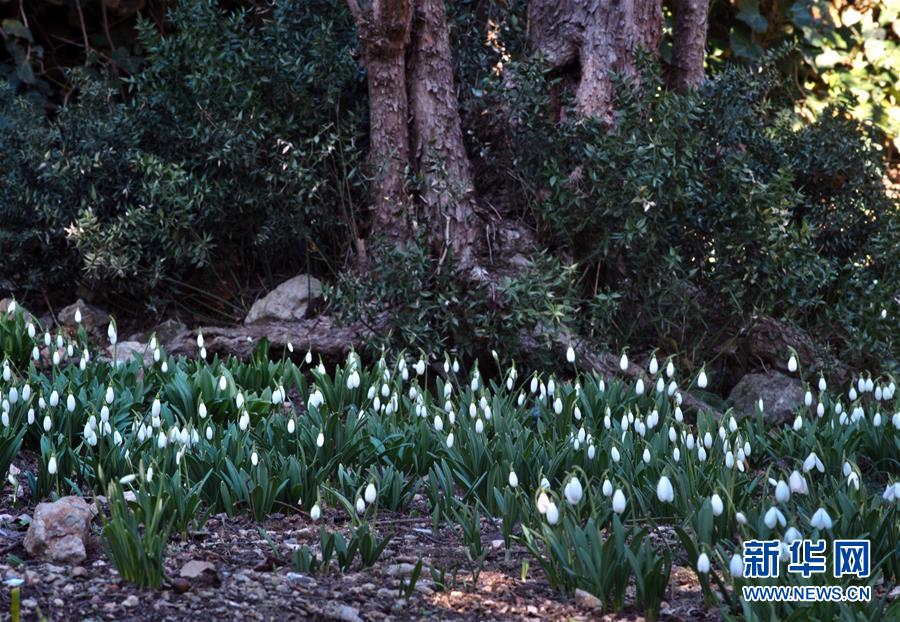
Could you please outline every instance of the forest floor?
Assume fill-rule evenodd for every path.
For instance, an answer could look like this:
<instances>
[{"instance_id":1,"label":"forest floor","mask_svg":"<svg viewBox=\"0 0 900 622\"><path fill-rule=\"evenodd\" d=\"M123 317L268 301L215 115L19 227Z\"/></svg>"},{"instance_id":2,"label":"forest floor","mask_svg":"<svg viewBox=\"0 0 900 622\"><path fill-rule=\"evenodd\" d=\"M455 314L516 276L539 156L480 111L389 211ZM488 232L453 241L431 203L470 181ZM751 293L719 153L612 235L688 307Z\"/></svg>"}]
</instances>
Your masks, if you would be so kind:
<instances>
[{"instance_id":1,"label":"forest floor","mask_svg":"<svg viewBox=\"0 0 900 622\"><path fill-rule=\"evenodd\" d=\"M306 514L273 514L260 525L247 516L212 515L200 531L170 541L165 562L170 582L158 591L138 588L120 578L99 544L99 524L95 519L93 541L89 543L87 559L77 566L67 566L30 559L23 543L32 506L26 500L12 506L11 486L7 486L0 501L0 577L21 579L22 620L341 620L347 622L359 620L643 620L633 607L633 591L619 615L602 615L594 598L586 594L566 595L551 589L539 567L523 547L514 546L507 556L499 528L483 520L481 537L488 555L476 580L464 544L449 527L434 535L426 501L418 497L407 513L380 512L377 522L379 536L395 534L377 564L370 568L350 572L307 575L291 569L292 550L303 544L317 547L319 525L340 529L347 513L327 508L319 522L312 522ZM717 610L706 607L693 570L677 566L673 568L669 599L663 603L660 620L720 620ZM424 567L408 599L400 591L420 558ZM9 588L0 590L0 617L11 609ZM428 566L447 570L443 579L432 576ZM443 590L433 579L445 582ZM528 564L524 581L523 562Z\"/></svg>"}]
</instances>

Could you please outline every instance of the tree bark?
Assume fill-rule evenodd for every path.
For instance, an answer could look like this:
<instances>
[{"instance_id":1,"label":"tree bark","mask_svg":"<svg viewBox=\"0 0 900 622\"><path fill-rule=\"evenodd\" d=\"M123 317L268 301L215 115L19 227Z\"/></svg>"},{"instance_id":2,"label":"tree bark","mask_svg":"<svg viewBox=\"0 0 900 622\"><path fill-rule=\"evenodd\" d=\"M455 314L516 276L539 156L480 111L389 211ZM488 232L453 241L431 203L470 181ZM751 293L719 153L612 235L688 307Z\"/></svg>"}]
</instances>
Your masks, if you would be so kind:
<instances>
[{"instance_id":1,"label":"tree bark","mask_svg":"<svg viewBox=\"0 0 900 622\"><path fill-rule=\"evenodd\" d=\"M708 22L709 0L675 0L675 20L672 63L668 77L668 84L671 89L681 92L699 87L705 77L704 64Z\"/></svg>"},{"instance_id":2,"label":"tree bark","mask_svg":"<svg viewBox=\"0 0 900 622\"><path fill-rule=\"evenodd\" d=\"M411 120L411 145L413 162L422 179L422 197L431 239L442 255L451 250L457 266L465 270L474 264L476 242L479 237L478 217L475 211L475 190L469 162L464 146L454 82L449 36L443 0L416 0L411 39L407 63L407 83Z\"/></svg>"},{"instance_id":3,"label":"tree bark","mask_svg":"<svg viewBox=\"0 0 900 622\"><path fill-rule=\"evenodd\" d=\"M412 0L375 0L363 8L354 0L347 1L354 18L367 72L370 116L370 164L372 171L371 193L374 210L372 224L375 231L398 244L404 244L409 236L409 201L406 189L407 169L409 162L408 100L405 86L406 72L405 54L410 35L412 15Z\"/></svg>"},{"instance_id":4,"label":"tree bark","mask_svg":"<svg viewBox=\"0 0 900 622\"><path fill-rule=\"evenodd\" d=\"M580 63L580 79L576 94L576 112L583 116L596 116L610 124L614 119L612 72L635 77L637 52L642 50L652 55L657 53L662 31L661 1L656 0L532 0L529 5L529 32L533 48L544 57L553 69L561 69L576 62Z\"/></svg>"}]
</instances>

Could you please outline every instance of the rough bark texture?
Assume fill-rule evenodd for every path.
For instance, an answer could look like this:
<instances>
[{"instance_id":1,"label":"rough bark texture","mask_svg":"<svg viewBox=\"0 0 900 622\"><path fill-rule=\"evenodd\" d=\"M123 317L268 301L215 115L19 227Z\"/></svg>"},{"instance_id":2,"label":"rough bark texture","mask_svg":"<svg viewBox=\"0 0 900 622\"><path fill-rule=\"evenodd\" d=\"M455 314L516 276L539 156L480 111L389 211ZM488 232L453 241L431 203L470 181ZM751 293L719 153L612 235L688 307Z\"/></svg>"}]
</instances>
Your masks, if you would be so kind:
<instances>
[{"instance_id":1,"label":"rough bark texture","mask_svg":"<svg viewBox=\"0 0 900 622\"><path fill-rule=\"evenodd\" d=\"M612 72L632 77L636 70L636 56L640 49L654 55L658 48L662 30L662 14L660 0L532 0L529 5L529 32L532 45L548 62L552 68L562 68L576 62L580 63L580 80L576 95L576 111L583 116L596 116L610 122L614 119Z\"/></svg>"},{"instance_id":2,"label":"rough bark texture","mask_svg":"<svg viewBox=\"0 0 900 622\"><path fill-rule=\"evenodd\" d=\"M409 41L412 15L412 0L375 0L363 8L354 0L347 0L354 17L367 71L370 117L370 160L373 176L371 189L374 212L372 223L375 231L398 243L408 240L408 199L406 189L406 178L409 161L408 100L405 86L406 74L405 50Z\"/></svg>"},{"instance_id":3,"label":"rough bark texture","mask_svg":"<svg viewBox=\"0 0 900 622\"><path fill-rule=\"evenodd\" d=\"M674 90L683 91L698 87L705 78L704 65L708 20L709 0L675 0L675 21L672 60L668 81L669 87Z\"/></svg>"},{"instance_id":4,"label":"rough bark texture","mask_svg":"<svg viewBox=\"0 0 900 622\"><path fill-rule=\"evenodd\" d=\"M466 269L474 263L474 250L479 231L478 217L475 211L475 195L472 174L464 145L451 62L451 50L443 0L416 0L411 39L407 61L407 83L411 120L411 145L413 160L423 182L422 196L432 239L437 242L442 253L451 250L458 265Z\"/></svg>"}]
</instances>

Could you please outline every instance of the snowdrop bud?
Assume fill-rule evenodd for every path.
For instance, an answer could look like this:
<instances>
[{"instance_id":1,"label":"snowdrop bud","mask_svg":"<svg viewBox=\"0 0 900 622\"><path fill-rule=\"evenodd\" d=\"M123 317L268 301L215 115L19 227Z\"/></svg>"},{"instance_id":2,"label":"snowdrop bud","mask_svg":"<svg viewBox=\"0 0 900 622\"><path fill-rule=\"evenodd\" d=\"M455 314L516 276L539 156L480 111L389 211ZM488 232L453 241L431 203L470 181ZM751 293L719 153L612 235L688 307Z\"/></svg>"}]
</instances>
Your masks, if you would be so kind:
<instances>
[{"instance_id":1,"label":"snowdrop bud","mask_svg":"<svg viewBox=\"0 0 900 622\"><path fill-rule=\"evenodd\" d=\"M611 450L611 455L613 462L618 463L620 459L620 453L616 447L614 446Z\"/></svg>"},{"instance_id":2,"label":"snowdrop bud","mask_svg":"<svg viewBox=\"0 0 900 622\"><path fill-rule=\"evenodd\" d=\"M775 498L778 503L784 503L788 501L790 497L790 489L787 483L783 480L779 480L776 485L775 494Z\"/></svg>"},{"instance_id":3,"label":"snowdrop bud","mask_svg":"<svg viewBox=\"0 0 900 622\"><path fill-rule=\"evenodd\" d=\"M259 461L258 455L256 451L253 451L251 455L251 463L254 467L258 465L258 461Z\"/></svg>"},{"instance_id":4,"label":"snowdrop bud","mask_svg":"<svg viewBox=\"0 0 900 622\"><path fill-rule=\"evenodd\" d=\"M724 509L724 505L721 497L717 494L713 494L711 498L711 505L714 516L719 516L723 513Z\"/></svg>"},{"instance_id":5,"label":"snowdrop bud","mask_svg":"<svg viewBox=\"0 0 900 622\"><path fill-rule=\"evenodd\" d=\"M227 380L225 376L223 375L222 374L219 378L218 383L218 388L220 392L224 392L227 388Z\"/></svg>"},{"instance_id":6,"label":"snowdrop bud","mask_svg":"<svg viewBox=\"0 0 900 622\"><path fill-rule=\"evenodd\" d=\"M538 497L537 504L537 509L540 514L545 514L550 504L549 498L545 491L541 491Z\"/></svg>"},{"instance_id":7,"label":"snowdrop bud","mask_svg":"<svg viewBox=\"0 0 900 622\"><path fill-rule=\"evenodd\" d=\"M325 439L324 435L322 431L320 431L317 436L316 440L316 444L319 448L323 447L325 440Z\"/></svg>"},{"instance_id":8,"label":"snowdrop bud","mask_svg":"<svg viewBox=\"0 0 900 622\"><path fill-rule=\"evenodd\" d=\"M38 361L40 358L40 352L38 347L34 346L31 353L33 361Z\"/></svg>"},{"instance_id":9,"label":"snowdrop bud","mask_svg":"<svg viewBox=\"0 0 900 622\"><path fill-rule=\"evenodd\" d=\"M660 394L664 392L665 388L665 384L664 380L661 375L657 380L656 385L656 392Z\"/></svg>"},{"instance_id":10,"label":"snowdrop bud","mask_svg":"<svg viewBox=\"0 0 900 622\"><path fill-rule=\"evenodd\" d=\"M115 345L117 342L117 332L115 322L111 321L108 327L107 333L110 344ZM49 334L46 335L49 336ZM46 342L46 336L45 339Z\"/></svg>"},{"instance_id":11,"label":"snowdrop bud","mask_svg":"<svg viewBox=\"0 0 900 622\"><path fill-rule=\"evenodd\" d=\"M546 514L547 520L550 525L556 525L559 520L559 511L555 503L551 501L548 505L546 509Z\"/></svg>"},{"instance_id":12,"label":"snowdrop bud","mask_svg":"<svg viewBox=\"0 0 900 622\"><path fill-rule=\"evenodd\" d=\"M817 510L810 519L811 526L819 530L830 530L832 527L832 520L824 508L820 507Z\"/></svg>"},{"instance_id":13,"label":"snowdrop bud","mask_svg":"<svg viewBox=\"0 0 900 622\"><path fill-rule=\"evenodd\" d=\"M664 503L672 502L674 499L674 491L671 482L667 476L662 476L659 481L656 490L658 499Z\"/></svg>"},{"instance_id":14,"label":"snowdrop bud","mask_svg":"<svg viewBox=\"0 0 900 622\"><path fill-rule=\"evenodd\" d=\"M628 358L626 353L623 352L620 359L619 364L620 370L624 372L625 371L627 371L629 362Z\"/></svg>"},{"instance_id":15,"label":"snowdrop bud","mask_svg":"<svg viewBox=\"0 0 900 622\"><path fill-rule=\"evenodd\" d=\"M697 571L704 574L708 573L710 569L710 561L708 555L705 553L701 553L697 561Z\"/></svg>"},{"instance_id":16,"label":"snowdrop bud","mask_svg":"<svg viewBox=\"0 0 900 622\"><path fill-rule=\"evenodd\" d=\"M612 505L613 509L617 514L621 514L625 511L627 502L624 494L621 489L616 489L613 495L612 501Z\"/></svg>"},{"instance_id":17,"label":"snowdrop bud","mask_svg":"<svg viewBox=\"0 0 900 622\"><path fill-rule=\"evenodd\" d=\"M51 475L55 475L57 472L57 462L55 454L52 454L48 462L48 473Z\"/></svg>"},{"instance_id":18,"label":"snowdrop bud","mask_svg":"<svg viewBox=\"0 0 900 622\"><path fill-rule=\"evenodd\" d=\"M645 390L643 379L639 378L638 379L636 383L635 390L635 391L637 395L643 395Z\"/></svg>"},{"instance_id":19,"label":"snowdrop bud","mask_svg":"<svg viewBox=\"0 0 900 622\"><path fill-rule=\"evenodd\" d=\"M67 411L71 413L75 410L75 404L76 406L74 395L70 393L67 397L66 405Z\"/></svg>"},{"instance_id":20,"label":"snowdrop bud","mask_svg":"<svg viewBox=\"0 0 900 622\"><path fill-rule=\"evenodd\" d=\"M731 558L729 565L729 572L733 578L741 578L743 575L743 562L742 558L740 554L734 554Z\"/></svg>"},{"instance_id":21,"label":"snowdrop bud","mask_svg":"<svg viewBox=\"0 0 900 622\"><path fill-rule=\"evenodd\" d=\"M581 484L577 477L572 477L564 489L565 496L570 505L577 505L581 500L583 496L583 489Z\"/></svg>"},{"instance_id":22,"label":"snowdrop bud","mask_svg":"<svg viewBox=\"0 0 900 622\"><path fill-rule=\"evenodd\" d=\"M744 513L742 512L736 512L735 517L737 522L741 525L746 525L747 523L747 519Z\"/></svg>"},{"instance_id":23,"label":"snowdrop bud","mask_svg":"<svg viewBox=\"0 0 900 622\"><path fill-rule=\"evenodd\" d=\"M707 387L708 379L706 374L705 369L701 369L697 381L697 386L702 389Z\"/></svg>"},{"instance_id":24,"label":"snowdrop bud","mask_svg":"<svg viewBox=\"0 0 900 622\"><path fill-rule=\"evenodd\" d=\"M592 460L594 459L596 454L596 449L595 447L592 443L588 448L587 454L589 459Z\"/></svg>"},{"instance_id":25,"label":"snowdrop bud","mask_svg":"<svg viewBox=\"0 0 900 622\"><path fill-rule=\"evenodd\" d=\"M813 399L813 397L811 391L807 390L805 393L804 398L804 403L807 407L811 406Z\"/></svg>"},{"instance_id":26,"label":"snowdrop bud","mask_svg":"<svg viewBox=\"0 0 900 622\"><path fill-rule=\"evenodd\" d=\"M484 424L481 418L478 418L475 425L475 429L476 433L480 434L483 432L484 428Z\"/></svg>"},{"instance_id":27,"label":"snowdrop bud","mask_svg":"<svg viewBox=\"0 0 900 622\"><path fill-rule=\"evenodd\" d=\"M426 365L424 360L420 358L415 365L414 368L418 376L419 375L423 375L426 369Z\"/></svg>"},{"instance_id":28,"label":"snowdrop bud","mask_svg":"<svg viewBox=\"0 0 900 622\"><path fill-rule=\"evenodd\" d=\"M789 358L787 366L789 372L793 373L797 371L798 367L798 361L793 353Z\"/></svg>"},{"instance_id":29,"label":"snowdrop bud","mask_svg":"<svg viewBox=\"0 0 900 622\"><path fill-rule=\"evenodd\" d=\"M510 470L509 476L508 478L509 486L512 488L516 488L518 485L518 478L516 474L513 470Z\"/></svg>"},{"instance_id":30,"label":"snowdrop bud","mask_svg":"<svg viewBox=\"0 0 900 622\"><path fill-rule=\"evenodd\" d=\"M157 441L157 445L159 449L163 449L167 446L168 442L168 438L164 432L160 430Z\"/></svg>"},{"instance_id":31,"label":"snowdrop bud","mask_svg":"<svg viewBox=\"0 0 900 622\"><path fill-rule=\"evenodd\" d=\"M43 419L42 426L45 432L49 432L52 426L52 422L50 417L48 416L50 415L46 415Z\"/></svg>"},{"instance_id":32,"label":"snowdrop bud","mask_svg":"<svg viewBox=\"0 0 900 622\"><path fill-rule=\"evenodd\" d=\"M650 361L648 370L649 370L650 375L656 375L659 369L658 361L657 360L656 355L652 356Z\"/></svg>"},{"instance_id":33,"label":"snowdrop bud","mask_svg":"<svg viewBox=\"0 0 900 622\"><path fill-rule=\"evenodd\" d=\"M694 437L692 433L688 433L688 434L685 440L685 443L688 450L692 450L695 444L695 442Z\"/></svg>"},{"instance_id":34,"label":"snowdrop bud","mask_svg":"<svg viewBox=\"0 0 900 622\"><path fill-rule=\"evenodd\" d=\"M666 375L669 379L673 377L675 372L675 368L673 363L671 359L670 359L667 364L666 369Z\"/></svg>"},{"instance_id":35,"label":"snowdrop bud","mask_svg":"<svg viewBox=\"0 0 900 622\"><path fill-rule=\"evenodd\" d=\"M556 398L554 401L553 406L554 411L557 415L561 414L561 413L563 409L563 404L560 398Z\"/></svg>"},{"instance_id":36,"label":"snowdrop bud","mask_svg":"<svg viewBox=\"0 0 900 622\"><path fill-rule=\"evenodd\" d=\"M873 422L872 422L874 427L880 427L882 423L882 417L880 412L876 412L876 413L873 418Z\"/></svg>"},{"instance_id":37,"label":"snowdrop bud","mask_svg":"<svg viewBox=\"0 0 900 622\"><path fill-rule=\"evenodd\" d=\"M707 458L707 453L704 447L702 446L698 446L698 460L701 462L705 462Z\"/></svg>"},{"instance_id":38,"label":"snowdrop bud","mask_svg":"<svg viewBox=\"0 0 900 622\"><path fill-rule=\"evenodd\" d=\"M318 521L321 516L321 511L320 507L317 502L310 510L310 518L314 521Z\"/></svg>"},{"instance_id":39,"label":"snowdrop bud","mask_svg":"<svg viewBox=\"0 0 900 622\"><path fill-rule=\"evenodd\" d=\"M435 415L433 425L434 423L434 428L437 432L441 432L443 429L443 421L440 415Z\"/></svg>"},{"instance_id":40,"label":"snowdrop bud","mask_svg":"<svg viewBox=\"0 0 900 622\"><path fill-rule=\"evenodd\" d=\"M642 458L645 464L649 464L651 460L651 455L649 449L645 447L642 456Z\"/></svg>"},{"instance_id":41,"label":"snowdrop bud","mask_svg":"<svg viewBox=\"0 0 900 622\"><path fill-rule=\"evenodd\" d=\"M865 381L865 391L868 392L873 392L874 387L874 383L871 377L868 377Z\"/></svg>"},{"instance_id":42,"label":"snowdrop bud","mask_svg":"<svg viewBox=\"0 0 900 622\"><path fill-rule=\"evenodd\" d=\"M674 462L679 462L680 460L680 450L677 446L673 450L673 454L672 454Z\"/></svg>"},{"instance_id":43,"label":"snowdrop bud","mask_svg":"<svg viewBox=\"0 0 900 622\"><path fill-rule=\"evenodd\" d=\"M602 491L603 495L607 497L611 496L613 492L613 488L611 483L609 479L605 479L602 485Z\"/></svg>"},{"instance_id":44,"label":"snowdrop bud","mask_svg":"<svg viewBox=\"0 0 900 622\"><path fill-rule=\"evenodd\" d=\"M454 434L451 432L448 436L446 441L446 445L448 448L452 448L454 443Z\"/></svg>"},{"instance_id":45,"label":"snowdrop bud","mask_svg":"<svg viewBox=\"0 0 900 622\"><path fill-rule=\"evenodd\" d=\"M362 497L358 497L355 504L355 507L357 514L364 514L366 505Z\"/></svg>"},{"instance_id":46,"label":"snowdrop bud","mask_svg":"<svg viewBox=\"0 0 900 622\"><path fill-rule=\"evenodd\" d=\"M369 482L364 492L364 496L366 503L371 504L375 502L377 495L377 491L375 486L373 482Z\"/></svg>"},{"instance_id":47,"label":"snowdrop bud","mask_svg":"<svg viewBox=\"0 0 900 622\"><path fill-rule=\"evenodd\" d=\"M735 458L733 452L728 451L725 457L725 464L726 468L730 469L734 467L735 462Z\"/></svg>"},{"instance_id":48,"label":"snowdrop bud","mask_svg":"<svg viewBox=\"0 0 900 622\"><path fill-rule=\"evenodd\" d=\"M842 468L842 472L845 477L849 476L850 472L851 472L852 468L849 462L845 461L843 464Z\"/></svg>"},{"instance_id":49,"label":"snowdrop bud","mask_svg":"<svg viewBox=\"0 0 900 622\"><path fill-rule=\"evenodd\" d=\"M824 404L820 401L818 404L816 409L816 413L819 418L823 417L825 413L825 409Z\"/></svg>"},{"instance_id":50,"label":"snowdrop bud","mask_svg":"<svg viewBox=\"0 0 900 622\"><path fill-rule=\"evenodd\" d=\"M799 431L802 429L803 425L803 419L801 415L798 415L795 419L793 425L793 430L795 431Z\"/></svg>"},{"instance_id":51,"label":"snowdrop bud","mask_svg":"<svg viewBox=\"0 0 900 622\"><path fill-rule=\"evenodd\" d=\"M569 346L566 353L566 357L567 361L571 364L575 362L575 352L572 346Z\"/></svg>"},{"instance_id":52,"label":"snowdrop bud","mask_svg":"<svg viewBox=\"0 0 900 622\"><path fill-rule=\"evenodd\" d=\"M856 400L859 397L855 388L851 387L850 391L849 389L848 397L851 402Z\"/></svg>"},{"instance_id":53,"label":"snowdrop bud","mask_svg":"<svg viewBox=\"0 0 900 622\"><path fill-rule=\"evenodd\" d=\"M213 431L212 427L208 425L206 428L205 434L207 441L211 441L213 437Z\"/></svg>"},{"instance_id":54,"label":"snowdrop bud","mask_svg":"<svg viewBox=\"0 0 900 622\"><path fill-rule=\"evenodd\" d=\"M573 410L573 414L575 419L579 422L582 418L582 414L579 407L576 405Z\"/></svg>"},{"instance_id":55,"label":"snowdrop bud","mask_svg":"<svg viewBox=\"0 0 900 622\"><path fill-rule=\"evenodd\" d=\"M208 413L207 408L204 402L201 400L198 406L198 414L201 419L205 419L207 417Z\"/></svg>"}]
</instances>

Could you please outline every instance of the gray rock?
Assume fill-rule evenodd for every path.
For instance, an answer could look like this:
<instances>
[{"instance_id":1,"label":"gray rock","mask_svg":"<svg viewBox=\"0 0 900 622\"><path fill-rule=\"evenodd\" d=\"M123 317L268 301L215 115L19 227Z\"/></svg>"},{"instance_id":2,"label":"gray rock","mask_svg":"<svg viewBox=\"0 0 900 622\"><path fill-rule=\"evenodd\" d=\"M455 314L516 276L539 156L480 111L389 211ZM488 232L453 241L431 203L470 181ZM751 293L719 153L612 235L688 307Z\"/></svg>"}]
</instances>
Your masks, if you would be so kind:
<instances>
[{"instance_id":1,"label":"gray rock","mask_svg":"<svg viewBox=\"0 0 900 622\"><path fill-rule=\"evenodd\" d=\"M313 276L306 274L300 274L281 284L264 297L257 300L253 305L244 321L245 325L266 321L296 321L304 319L310 302L321 294L322 288L321 282Z\"/></svg>"},{"instance_id":2,"label":"gray rock","mask_svg":"<svg viewBox=\"0 0 900 622\"><path fill-rule=\"evenodd\" d=\"M62 326L76 327L75 314L77 309L81 309L82 324L88 332L99 334L102 331L105 336L105 331L110 319L109 314L97 307L88 304L79 298L76 302L65 307L58 312L57 316L57 320Z\"/></svg>"},{"instance_id":3,"label":"gray rock","mask_svg":"<svg viewBox=\"0 0 900 622\"><path fill-rule=\"evenodd\" d=\"M26 534L24 545L30 555L67 564L76 564L86 559L86 545L90 536L90 527L94 514L92 508L80 497L68 496L51 503L40 503L35 509L33 518Z\"/></svg>"},{"instance_id":4,"label":"gray rock","mask_svg":"<svg viewBox=\"0 0 900 622\"><path fill-rule=\"evenodd\" d=\"M763 400L765 418L770 421L783 422L791 419L796 410L803 405L804 389L801 380L774 371L767 373L749 373L742 377L729 396L737 416L754 416L756 412L756 406L759 400Z\"/></svg>"},{"instance_id":5,"label":"gray rock","mask_svg":"<svg viewBox=\"0 0 900 622\"><path fill-rule=\"evenodd\" d=\"M149 342L153 334L155 334L160 345L165 346L190 329L182 322L176 319L171 318L164 321L147 331L141 332L131 336L130 340L141 342Z\"/></svg>"},{"instance_id":6,"label":"gray rock","mask_svg":"<svg viewBox=\"0 0 900 622\"><path fill-rule=\"evenodd\" d=\"M110 361L115 356L116 360L122 363L129 363L136 354L142 360L145 366L151 366L153 353L149 349L147 344L134 341L123 341L116 344L115 346L111 345L107 347L106 352Z\"/></svg>"}]
</instances>

